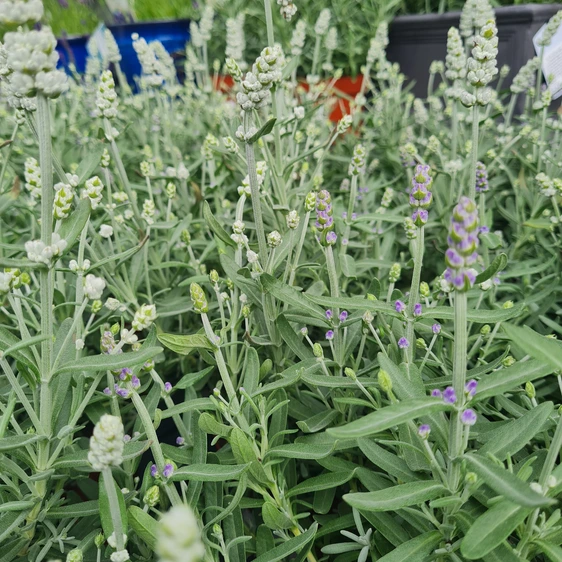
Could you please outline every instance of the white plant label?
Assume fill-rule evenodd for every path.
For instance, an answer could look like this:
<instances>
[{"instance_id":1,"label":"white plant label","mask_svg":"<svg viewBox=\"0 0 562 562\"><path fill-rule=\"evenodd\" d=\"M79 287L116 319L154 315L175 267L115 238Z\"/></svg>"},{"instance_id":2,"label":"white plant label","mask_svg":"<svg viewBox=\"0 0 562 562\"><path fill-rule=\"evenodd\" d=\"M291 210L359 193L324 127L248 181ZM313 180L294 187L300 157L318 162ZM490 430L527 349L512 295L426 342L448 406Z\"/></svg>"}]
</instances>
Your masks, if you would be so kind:
<instances>
[{"instance_id":1,"label":"white plant label","mask_svg":"<svg viewBox=\"0 0 562 562\"><path fill-rule=\"evenodd\" d=\"M533 37L533 44L538 57L544 48L542 70L547 82L550 91L554 100L562 96L562 25L553 36L550 45L542 47L539 43L547 25L545 23Z\"/></svg>"}]
</instances>

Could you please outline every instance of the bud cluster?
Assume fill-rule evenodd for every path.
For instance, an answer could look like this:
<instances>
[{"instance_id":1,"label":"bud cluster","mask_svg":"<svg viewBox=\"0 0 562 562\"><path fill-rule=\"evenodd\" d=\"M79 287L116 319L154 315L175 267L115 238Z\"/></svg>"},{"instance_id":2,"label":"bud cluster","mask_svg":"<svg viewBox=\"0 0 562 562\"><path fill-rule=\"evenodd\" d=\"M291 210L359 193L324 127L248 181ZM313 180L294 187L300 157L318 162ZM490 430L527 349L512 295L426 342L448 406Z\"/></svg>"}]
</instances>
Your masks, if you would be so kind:
<instances>
[{"instance_id":1,"label":"bud cluster","mask_svg":"<svg viewBox=\"0 0 562 562\"><path fill-rule=\"evenodd\" d=\"M458 204L454 208L449 231L448 242L449 247L446 252L445 257L448 268L445 273L445 280L452 284L454 288L460 291L467 291L472 287L475 281L475 272L471 267L478 259L477 249L479 244L478 233L478 208L472 200L463 196Z\"/></svg>"},{"instance_id":2,"label":"bud cluster","mask_svg":"<svg viewBox=\"0 0 562 562\"><path fill-rule=\"evenodd\" d=\"M88 455L88 460L94 469L100 471L112 466L118 466L123 462L124 436L124 429L122 421L119 417L106 414L101 417L99 421L95 426L93 434L90 440L90 449Z\"/></svg>"},{"instance_id":3,"label":"bud cluster","mask_svg":"<svg viewBox=\"0 0 562 562\"><path fill-rule=\"evenodd\" d=\"M428 213L427 209L431 203L432 199L432 194L429 190L432 183L432 178L429 174L430 170L429 166L420 164L416 168L415 173L412 179L412 188L410 192L410 206L415 210L411 217L414 224L419 227L423 226L427 223L428 217Z\"/></svg>"},{"instance_id":4,"label":"bud cluster","mask_svg":"<svg viewBox=\"0 0 562 562\"><path fill-rule=\"evenodd\" d=\"M322 190L316 194L316 221L315 226L320 232L320 243L325 246L330 246L336 244L337 236L333 230L334 226L334 221L331 196L327 190Z\"/></svg>"},{"instance_id":5,"label":"bud cluster","mask_svg":"<svg viewBox=\"0 0 562 562\"><path fill-rule=\"evenodd\" d=\"M102 74L100 80L96 97L97 115L111 119L117 116L118 98L115 89L115 84L112 72L109 70L105 70Z\"/></svg>"}]
</instances>

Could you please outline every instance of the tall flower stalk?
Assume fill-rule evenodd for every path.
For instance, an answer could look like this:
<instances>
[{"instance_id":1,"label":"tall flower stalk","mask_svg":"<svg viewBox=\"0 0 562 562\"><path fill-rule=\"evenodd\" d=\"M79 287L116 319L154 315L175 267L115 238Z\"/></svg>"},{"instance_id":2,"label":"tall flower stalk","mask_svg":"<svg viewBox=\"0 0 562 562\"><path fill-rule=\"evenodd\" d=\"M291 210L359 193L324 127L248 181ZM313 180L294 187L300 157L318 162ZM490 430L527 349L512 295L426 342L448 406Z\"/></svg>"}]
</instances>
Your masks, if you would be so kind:
<instances>
[{"instance_id":1,"label":"tall flower stalk","mask_svg":"<svg viewBox=\"0 0 562 562\"><path fill-rule=\"evenodd\" d=\"M455 289L454 304L454 329L455 336L453 354L453 383L452 387L456 401L456 408L452 415L450 425L448 479L450 490L457 490L460 482L460 468L459 459L463 452L465 445L463 438L463 409L466 401L465 394L468 334L467 325L467 292L475 283L475 273L472 268L478 257L477 251L478 245L478 209L475 202L466 197L461 197L458 205L454 208L449 231L448 248L445 255L447 266L445 278Z\"/></svg>"},{"instance_id":2,"label":"tall flower stalk","mask_svg":"<svg viewBox=\"0 0 562 562\"><path fill-rule=\"evenodd\" d=\"M417 165L412 181L412 188L410 192L410 206L414 211L411 218L412 227L416 229L412 242L414 266L408 302L406 324L406 341L402 347L409 363L414 361L414 327L416 308L419 304L419 292L424 252L424 228L428 220L429 214L427 210L432 200L432 194L430 190L432 183L429 166L425 165Z\"/></svg>"}]
</instances>

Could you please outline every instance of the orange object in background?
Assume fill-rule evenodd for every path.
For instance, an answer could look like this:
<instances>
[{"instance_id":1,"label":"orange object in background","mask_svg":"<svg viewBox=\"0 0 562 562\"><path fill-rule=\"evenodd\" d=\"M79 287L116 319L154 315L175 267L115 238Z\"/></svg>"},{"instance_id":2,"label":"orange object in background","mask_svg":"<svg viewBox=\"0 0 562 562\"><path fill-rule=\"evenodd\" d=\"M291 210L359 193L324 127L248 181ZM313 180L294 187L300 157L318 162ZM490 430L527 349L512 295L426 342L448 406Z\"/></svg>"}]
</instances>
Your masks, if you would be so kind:
<instances>
[{"instance_id":1,"label":"orange object in background","mask_svg":"<svg viewBox=\"0 0 562 562\"><path fill-rule=\"evenodd\" d=\"M346 95L346 97L340 97L337 101L335 106L330 115L330 120L333 122L337 122L345 115L350 113L350 99L353 99L360 93L363 81L363 75L358 75L357 77L353 78L349 76L344 76L336 81L334 85L334 89Z\"/></svg>"},{"instance_id":2,"label":"orange object in background","mask_svg":"<svg viewBox=\"0 0 562 562\"><path fill-rule=\"evenodd\" d=\"M359 75L354 78L348 76L344 76L334 82L333 86L335 101L335 105L331 112L329 117L332 122L337 122L345 115L350 113L350 102L360 93L363 81L363 76ZM232 77L228 75L220 75L216 81L216 86L217 90L226 93L230 91L234 85L234 81ZM299 83L304 89L308 91L308 85L304 80ZM332 82L324 81L323 83L327 85Z\"/></svg>"}]
</instances>

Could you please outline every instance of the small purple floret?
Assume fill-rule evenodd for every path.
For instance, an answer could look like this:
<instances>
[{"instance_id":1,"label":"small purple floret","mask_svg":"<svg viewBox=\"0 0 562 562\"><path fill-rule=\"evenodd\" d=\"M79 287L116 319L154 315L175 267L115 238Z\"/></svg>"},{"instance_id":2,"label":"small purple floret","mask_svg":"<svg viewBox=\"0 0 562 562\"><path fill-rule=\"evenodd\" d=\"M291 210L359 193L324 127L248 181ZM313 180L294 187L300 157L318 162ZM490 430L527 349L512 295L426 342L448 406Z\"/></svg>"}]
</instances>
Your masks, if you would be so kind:
<instances>
[{"instance_id":1,"label":"small purple floret","mask_svg":"<svg viewBox=\"0 0 562 562\"><path fill-rule=\"evenodd\" d=\"M441 331L441 325L437 323L436 323L432 325L432 330L434 334L439 334Z\"/></svg>"},{"instance_id":2,"label":"small purple floret","mask_svg":"<svg viewBox=\"0 0 562 562\"><path fill-rule=\"evenodd\" d=\"M154 464L152 464L150 469L150 473L152 477L156 477L158 474L158 470L156 465Z\"/></svg>"},{"instance_id":3,"label":"small purple floret","mask_svg":"<svg viewBox=\"0 0 562 562\"><path fill-rule=\"evenodd\" d=\"M476 380L472 379L466 383L465 388L466 393L470 396L474 396L475 395L478 383Z\"/></svg>"},{"instance_id":4,"label":"small purple floret","mask_svg":"<svg viewBox=\"0 0 562 562\"><path fill-rule=\"evenodd\" d=\"M453 404L457 401L457 397L455 391L453 387L449 386L444 390L443 394L443 398L444 402L449 404Z\"/></svg>"},{"instance_id":5,"label":"small purple floret","mask_svg":"<svg viewBox=\"0 0 562 562\"><path fill-rule=\"evenodd\" d=\"M429 425L428 424L424 424L418 427L418 435L423 439L427 439L431 431L431 429Z\"/></svg>"},{"instance_id":6,"label":"small purple floret","mask_svg":"<svg viewBox=\"0 0 562 562\"><path fill-rule=\"evenodd\" d=\"M410 345L408 339L404 337L401 337L398 341L398 347L401 349L407 349L409 346Z\"/></svg>"},{"instance_id":7,"label":"small purple floret","mask_svg":"<svg viewBox=\"0 0 562 562\"><path fill-rule=\"evenodd\" d=\"M396 312L401 313L402 313L405 311L406 307L405 303L400 300L397 300L395 303L395 308Z\"/></svg>"},{"instance_id":8,"label":"small purple floret","mask_svg":"<svg viewBox=\"0 0 562 562\"><path fill-rule=\"evenodd\" d=\"M339 318L340 322L345 322L345 321L348 317L348 312L344 310L340 313Z\"/></svg>"},{"instance_id":9,"label":"small purple floret","mask_svg":"<svg viewBox=\"0 0 562 562\"><path fill-rule=\"evenodd\" d=\"M477 419L477 415L476 414L471 408L464 410L461 415L461 421L464 425L471 426L475 424Z\"/></svg>"},{"instance_id":10,"label":"small purple floret","mask_svg":"<svg viewBox=\"0 0 562 562\"><path fill-rule=\"evenodd\" d=\"M174 469L173 470L173 465L168 463L169 464L166 464L163 470L163 474L164 478L169 478L173 475Z\"/></svg>"},{"instance_id":11,"label":"small purple floret","mask_svg":"<svg viewBox=\"0 0 562 562\"><path fill-rule=\"evenodd\" d=\"M416 303L414 306L414 316L418 317L421 316L422 312L422 306L420 303Z\"/></svg>"},{"instance_id":12,"label":"small purple floret","mask_svg":"<svg viewBox=\"0 0 562 562\"><path fill-rule=\"evenodd\" d=\"M325 338L328 340L333 340L334 336L334 331L332 330L328 330L325 335Z\"/></svg>"},{"instance_id":13,"label":"small purple floret","mask_svg":"<svg viewBox=\"0 0 562 562\"><path fill-rule=\"evenodd\" d=\"M431 392L431 396L434 397L438 398L442 398L442 392L438 389L433 389Z\"/></svg>"},{"instance_id":14,"label":"small purple floret","mask_svg":"<svg viewBox=\"0 0 562 562\"><path fill-rule=\"evenodd\" d=\"M183 437L179 436L176 439L176 445L181 446L185 444L185 439Z\"/></svg>"}]
</instances>

